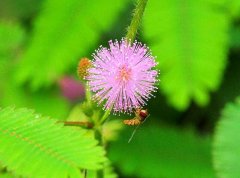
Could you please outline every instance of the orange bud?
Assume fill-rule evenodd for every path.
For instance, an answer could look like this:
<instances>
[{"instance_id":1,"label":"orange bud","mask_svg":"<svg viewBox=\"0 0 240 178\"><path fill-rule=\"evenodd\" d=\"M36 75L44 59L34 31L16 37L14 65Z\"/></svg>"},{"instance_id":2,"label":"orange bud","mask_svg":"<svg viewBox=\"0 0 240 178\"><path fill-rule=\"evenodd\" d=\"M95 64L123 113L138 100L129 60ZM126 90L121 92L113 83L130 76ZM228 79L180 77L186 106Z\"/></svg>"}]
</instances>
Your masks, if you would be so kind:
<instances>
[{"instance_id":1,"label":"orange bud","mask_svg":"<svg viewBox=\"0 0 240 178\"><path fill-rule=\"evenodd\" d=\"M91 66L92 65L90 60L88 58L84 57L85 58L81 58L78 64L77 72L80 79L85 79L85 78L88 74L88 70Z\"/></svg>"}]
</instances>

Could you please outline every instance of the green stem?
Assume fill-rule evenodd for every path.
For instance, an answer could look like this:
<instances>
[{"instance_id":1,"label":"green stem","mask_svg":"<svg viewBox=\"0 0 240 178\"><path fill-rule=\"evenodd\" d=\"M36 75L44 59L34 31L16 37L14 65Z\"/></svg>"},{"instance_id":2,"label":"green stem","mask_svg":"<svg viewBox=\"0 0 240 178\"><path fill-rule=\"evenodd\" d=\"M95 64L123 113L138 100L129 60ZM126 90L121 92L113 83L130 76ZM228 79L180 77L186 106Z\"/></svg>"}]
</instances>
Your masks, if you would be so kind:
<instances>
[{"instance_id":1,"label":"green stem","mask_svg":"<svg viewBox=\"0 0 240 178\"><path fill-rule=\"evenodd\" d=\"M99 145L102 146L103 146L103 142L102 138L103 140L102 135L102 128L100 125L100 128L96 128L95 133L95 138L99 141ZM97 173L97 178L104 178L104 173L103 169L105 168L98 170Z\"/></svg>"},{"instance_id":2,"label":"green stem","mask_svg":"<svg viewBox=\"0 0 240 178\"><path fill-rule=\"evenodd\" d=\"M127 34L126 36L127 40L133 42L137 33L137 31L140 25L144 11L148 0L138 0L137 5L136 3L136 7L133 12L133 15L131 23L127 30Z\"/></svg>"},{"instance_id":3,"label":"green stem","mask_svg":"<svg viewBox=\"0 0 240 178\"><path fill-rule=\"evenodd\" d=\"M100 123L103 124L104 124L104 123L110 114L111 110L112 109L107 109L109 110L106 110L104 114L100 120Z\"/></svg>"}]
</instances>

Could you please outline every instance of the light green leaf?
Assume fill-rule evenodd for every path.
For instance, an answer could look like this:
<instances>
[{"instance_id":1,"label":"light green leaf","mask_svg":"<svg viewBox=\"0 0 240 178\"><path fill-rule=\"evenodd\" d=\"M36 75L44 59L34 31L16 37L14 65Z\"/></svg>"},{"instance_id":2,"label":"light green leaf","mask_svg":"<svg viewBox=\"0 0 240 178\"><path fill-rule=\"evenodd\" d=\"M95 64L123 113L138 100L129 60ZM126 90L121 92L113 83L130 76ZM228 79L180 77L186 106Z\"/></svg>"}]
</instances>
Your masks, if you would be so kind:
<instances>
[{"instance_id":1,"label":"light green leaf","mask_svg":"<svg viewBox=\"0 0 240 178\"><path fill-rule=\"evenodd\" d=\"M83 103L77 105L73 107L66 120L67 121L75 121L90 122L92 121L90 117L86 115L85 111L84 110L85 108L83 107L87 105L87 102L83 102Z\"/></svg>"},{"instance_id":2,"label":"light green leaf","mask_svg":"<svg viewBox=\"0 0 240 178\"><path fill-rule=\"evenodd\" d=\"M234 178L239 176L240 174L240 168L239 170L240 164L239 162L240 158L240 137L238 137L239 132L240 128L239 121L240 123L240 99L238 99L235 103L229 104L227 104L227 105L224 109L216 130L214 142L213 157L214 155L214 164L216 169L219 176L219 177L226 178Z\"/></svg>"},{"instance_id":3,"label":"light green leaf","mask_svg":"<svg viewBox=\"0 0 240 178\"><path fill-rule=\"evenodd\" d=\"M18 55L19 51L19 47L20 47L24 39L25 35L25 33L23 29L19 24L1 21L0 22L0 79L3 77L1 76L5 74L7 70L6 70L8 66L7 65L8 61Z\"/></svg>"},{"instance_id":4,"label":"light green leaf","mask_svg":"<svg viewBox=\"0 0 240 178\"><path fill-rule=\"evenodd\" d=\"M239 18L240 16L240 1L238 0L225 0L226 6L228 8L230 15L234 18Z\"/></svg>"},{"instance_id":5,"label":"light green leaf","mask_svg":"<svg viewBox=\"0 0 240 178\"><path fill-rule=\"evenodd\" d=\"M116 173L114 172L113 168L108 160L104 165L104 171L103 169L104 178L116 178L118 177ZM88 171L87 178L98 178L97 175L97 171Z\"/></svg>"},{"instance_id":6,"label":"light green leaf","mask_svg":"<svg viewBox=\"0 0 240 178\"><path fill-rule=\"evenodd\" d=\"M160 81L160 87L162 91L168 99L169 103L179 110L183 110L188 107L192 100L202 107L207 104L209 100L209 93L217 89L221 81L226 63L227 46L228 36L229 20L226 14L222 11L210 1L192 0L180 1L172 0L166 1L150 0L147 6L143 23L144 27L144 35L150 42L150 46L159 63L159 69L161 70Z\"/></svg>"},{"instance_id":7,"label":"light green leaf","mask_svg":"<svg viewBox=\"0 0 240 178\"><path fill-rule=\"evenodd\" d=\"M166 127L160 127L151 125L151 127L144 124L137 131L131 142L128 144L128 140L134 128L129 128L128 130L124 130L121 134L120 140L114 142L110 145L109 156L110 159L118 168L124 176L132 177L135 176L141 178L157 178L161 177L166 178L174 178L178 177L189 178L214 178L214 172L211 163L211 143L209 138L202 138L189 131L188 132Z\"/></svg>"},{"instance_id":8,"label":"light green leaf","mask_svg":"<svg viewBox=\"0 0 240 178\"><path fill-rule=\"evenodd\" d=\"M16 76L19 82L30 82L31 88L36 89L50 85L70 69L77 65L77 61L82 57L89 56L89 52L94 48L97 43L101 38L101 34L107 30L111 26L118 16L120 11L124 8L127 2L126 0L115 0L113 4L108 0L91 0L87 1L79 0L47 0L43 6L43 9L36 21L32 39L30 42L25 54L23 55L18 72Z\"/></svg>"},{"instance_id":9,"label":"light green leaf","mask_svg":"<svg viewBox=\"0 0 240 178\"><path fill-rule=\"evenodd\" d=\"M0 178L18 178L14 176L7 172L5 173L0 173Z\"/></svg>"},{"instance_id":10,"label":"light green leaf","mask_svg":"<svg viewBox=\"0 0 240 178\"><path fill-rule=\"evenodd\" d=\"M80 169L86 169L95 170L101 167L100 163L105 161L103 148L97 146L97 142L93 138L86 135L86 131L82 129L75 130L69 127L65 127L61 124L56 124L57 120L47 118L34 113L30 110L26 109L17 109L7 108L0 111L0 160L9 170L13 171L17 174L27 177L45 177L52 178L82 177Z\"/></svg>"},{"instance_id":11,"label":"light green leaf","mask_svg":"<svg viewBox=\"0 0 240 178\"><path fill-rule=\"evenodd\" d=\"M19 24L7 22L1 21L0 24L0 60L3 54L4 55L10 55L16 51L13 50L17 50L17 49L23 40L25 35L24 31L20 25Z\"/></svg>"},{"instance_id":12,"label":"light green leaf","mask_svg":"<svg viewBox=\"0 0 240 178\"><path fill-rule=\"evenodd\" d=\"M36 93L32 93L28 91L25 87L18 86L14 80L13 76L19 67L18 65L15 65L15 61L16 61L21 51L21 47L23 44L25 37L24 29L16 23L4 22L0 22L0 82L0 106L5 107L11 105L18 107L25 107L34 108L38 112L48 115L63 119L69 111L69 103L62 98L59 93L56 89L50 90L42 90Z\"/></svg>"},{"instance_id":13,"label":"light green leaf","mask_svg":"<svg viewBox=\"0 0 240 178\"><path fill-rule=\"evenodd\" d=\"M36 110L36 111L49 116L58 118L59 119L64 119L67 115L69 111L70 107L70 103L69 103L62 97L60 93L57 89L47 90L43 90L36 92L33 93L28 90L24 87L22 86L18 86L14 80L13 76L15 71L16 67L15 68L12 62L14 61L10 60L6 63L5 68L8 68L8 70L4 71L4 75L0 76L1 81L0 84L0 91L1 89L0 98L0 106L4 107L8 106L13 105L17 107L27 107Z\"/></svg>"},{"instance_id":14,"label":"light green leaf","mask_svg":"<svg viewBox=\"0 0 240 178\"><path fill-rule=\"evenodd\" d=\"M0 178L17 178L17 176L15 176L9 172L8 173L5 167L3 167L0 163Z\"/></svg>"}]
</instances>

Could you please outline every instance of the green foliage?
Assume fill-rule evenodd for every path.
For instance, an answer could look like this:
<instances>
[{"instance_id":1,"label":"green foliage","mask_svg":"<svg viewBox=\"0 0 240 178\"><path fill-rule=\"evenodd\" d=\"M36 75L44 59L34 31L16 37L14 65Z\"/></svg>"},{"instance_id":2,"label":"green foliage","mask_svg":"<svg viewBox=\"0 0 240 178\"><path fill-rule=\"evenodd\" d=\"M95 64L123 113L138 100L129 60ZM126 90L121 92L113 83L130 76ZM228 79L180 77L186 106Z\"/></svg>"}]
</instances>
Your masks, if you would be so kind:
<instances>
[{"instance_id":1,"label":"green foliage","mask_svg":"<svg viewBox=\"0 0 240 178\"><path fill-rule=\"evenodd\" d=\"M97 122L97 117L99 120L100 113L98 109L96 108L91 110L91 108L95 107L96 106L92 104L94 103L84 102L80 104L79 104L74 107L70 113L68 119L67 117L66 121L88 122L92 123ZM102 126L102 139L104 143L111 141L116 139L118 135L117 132L118 131L122 128L122 123L118 120L113 120L111 119ZM104 174L104 178L116 178L117 176L112 167L109 160L108 161L104 163L104 171L103 169ZM87 177L90 178L97 178L97 171L88 171L87 173ZM93 133L90 129L89 133Z\"/></svg>"},{"instance_id":2,"label":"green foliage","mask_svg":"<svg viewBox=\"0 0 240 178\"><path fill-rule=\"evenodd\" d=\"M235 26L237 27L232 27L230 31L230 35L231 41L230 39L231 44L230 44L232 48L239 48L240 46L240 26Z\"/></svg>"},{"instance_id":3,"label":"green foliage","mask_svg":"<svg viewBox=\"0 0 240 178\"><path fill-rule=\"evenodd\" d=\"M161 79L160 86L163 93L167 96L169 103L178 109L183 110L187 108L193 99L198 105L205 106L209 100L209 92L216 90L219 86L226 63L226 50L228 38L227 29L228 31L229 21L227 15L222 12L209 1L193 0L189 0L182 2L173 0L165 1L152 0L148 3L145 14L144 25L145 35L148 40L153 42L151 46L154 55L157 55L161 72L160 79Z\"/></svg>"},{"instance_id":4,"label":"green foliage","mask_svg":"<svg viewBox=\"0 0 240 178\"><path fill-rule=\"evenodd\" d=\"M16 172L19 175L30 177L81 177L80 168L91 169L93 170L101 167L100 163L101 163L105 160L104 156L104 152L102 148L96 145L97 143L94 139L87 135L83 129L74 130L71 128L65 127L61 124L56 124L57 120L47 118L33 113L33 111L26 109L17 109L8 108L0 110L0 162L7 166L9 170Z\"/></svg>"},{"instance_id":5,"label":"green foliage","mask_svg":"<svg viewBox=\"0 0 240 178\"><path fill-rule=\"evenodd\" d=\"M61 119L65 118L69 111L70 107L69 103L62 97L60 95L59 91L56 89L48 90L44 90L36 92L33 93L27 90L23 87L18 86L14 81L13 77L12 76L14 73L15 66L12 71L10 68L8 72L7 70L8 77L6 74L5 77L0 81L4 82L0 85L0 90L1 88L2 92L0 95L1 96L0 105L4 107L13 105L17 107L26 107L31 108L35 110L40 113ZM7 85L4 85L4 83L7 83Z\"/></svg>"},{"instance_id":6,"label":"green foliage","mask_svg":"<svg viewBox=\"0 0 240 178\"><path fill-rule=\"evenodd\" d=\"M103 170L104 174L104 178L116 178L118 177L116 173L114 171L112 167L108 161L104 166L104 172ZM95 171L88 171L88 173L87 178L98 178L97 176L97 172Z\"/></svg>"},{"instance_id":7,"label":"green foliage","mask_svg":"<svg viewBox=\"0 0 240 178\"><path fill-rule=\"evenodd\" d=\"M10 173L6 172L2 173L0 171L0 178L16 178L18 177L14 176Z\"/></svg>"},{"instance_id":8,"label":"green foliage","mask_svg":"<svg viewBox=\"0 0 240 178\"><path fill-rule=\"evenodd\" d=\"M55 82L56 80L70 69L76 66L78 59L84 56L89 55L88 50L92 48L97 43L100 38L102 33L106 31L116 18L118 14L123 8L127 1L123 0L117 0L109 6L109 1L107 0L100 1L94 0L85 1L77 0L47 0L43 6L44 7L41 13L35 23L35 27L32 38L26 51L22 58L17 75L17 80L20 82L30 82L31 88L36 89L44 86L48 86Z\"/></svg>"},{"instance_id":9,"label":"green foliage","mask_svg":"<svg viewBox=\"0 0 240 178\"><path fill-rule=\"evenodd\" d=\"M0 164L0 178L18 178L18 176L16 176L12 173L7 171L5 167L2 167Z\"/></svg>"},{"instance_id":10,"label":"green foliage","mask_svg":"<svg viewBox=\"0 0 240 178\"><path fill-rule=\"evenodd\" d=\"M220 177L227 178L231 178L238 177L240 174L240 168L239 170L240 165L239 161L240 155L240 137L238 137L239 132L240 112L240 98L233 104L228 104L224 109L216 130L214 142L213 157L214 155L214 164L216 169L219 176Z\"/></svg>"},{"instance_id":11,"label":"green foliage","mask_svg":"<svg viewBox=\"0 0 240 178\"><path fill-rule=\"evenodd\" d=\"M4 17L6 19L14 19L14 20L22 18L22 19L26 19L30 17L41 7L39 5L41 4L43 0L16 0L1 0L0 3L0 17Z\"/></svg>"},{"instance_id":12,"label":"green foliage","mask_svg":"<svg viewBox=\"0 0 240 178\"><path fill-rule=\"evenodd\" d=\"M211 151L214 157L214 165L219 177L238 177L240 173L238 161L240 157L238 134L238 118L240 118L240 99L234 104L229 104L225 109L216 131L213 150L209 136L201 137L195 134L200 130L205 134L212 134L212 128L223 105L239 95L240 89L238 80L239 76L239 59L240 36L239 25L240 5L239 0L191 0L180 1L172 0L165 1L151 0L147 3L143 21L143 39L141 33L139 41L144 41L158 58L160 73L160 86L159 95L146 106L152 117L138 129L132 141L128 144L128 140L133 131L133 127L120 131L125 126L122 122L123 117L110 115L103 126L100 120L104 114L103 110L90 101L90 92L87 92L86 101L76 104L69 114L70 104L61 95L57 82L65 75L76 75L76 68L79 58L90 55L100 44L105 46L109 38L120 38L126 34L127 27L132 17L131 11L140 14L137 19L132 21L134 31L141 22L140 18L143 8L133 11L135 1L119 0L86 1L80 0L46 0L42 1L34 0L0 0L0 107L11 106L33 108L37 112L56 118L64 119L72 126L63 126L61 121L43 117L28 109L18 109L8 108L0 110L0 177L12 178L23 177L82 177L81 170L87 168L87 178L97 178L98 168L103 168L104 177L111 178L117 177L111 164L104 156L104 150L93 140L94 135L110 151L108 155L122 177L157 178L161 177L172 178L180 177L189 178L216 178L211 161ZM194 125L195 131L183 131L185 123ZM169 123L169 128L156 124L160 119ZM224 76L224 82L220 82L227 62L230 64ZM201 110L198 106L204 106L208 103L211 92L211 104ZM176 123L181 126L182 130L175 128ZM174 107L169 107L165 99ZM178 109L187 112L180 112L174 109ZM193 104L189 107L192 101L198 105ZM124 116L128 120L131 116ZM217 90L220 83L222 87ZM234 26L229 24L234 21Z\"/></svg>"},{"instance_id":13,"label":"green foliage","mask_svg":"<svg viewBox=\"0 0 240 178\"><path fill-rule=\"evenodd\" d=\"M2 80L5 76L2 75L6 74L7 65L10 59L16 57L18 50L22 43L25 35L23 28L17 24L8 22L0 21L0 40L1 38L0 45L0 79Z\"/></svg>"},{"instance_id":14,"label":"green foliage","mask_svg":"<svg viewBox=\"0 0 240 178\"><path fill-rule=\"evenodd\" d=\"M238 0L226 0L225 2L229 12L232 17L236 18L240 17L240 1Z\"/></svg>"},{"instance_id":15,"label":"green foliage","mask_svg":"<svg viewBox=\"0 0 240 178\"><path fill-rule=\"evenodd\" d=\"M1 41L0 46L0 52L1 56L4 54L8 54L13 50L17 48L23 39L24 37L24 32L22 28L18 25L14 23L6 22L2 21L1 23L0 21L0 37Z\"/></svg>"},{"instance_id":16,"label":"green foliage","mask_svg":"<svg viewBox=\"0 0 240 178\"><path fill-rule=\"evenodd\" d=\"M26 35L22 27L16 23L12 22L13 23L1 22L0 25L0 37L1 41L0 46L0 81L1 79L0 86L0 106L4 107L6 106L13 105L17 107L25 107L34 108L38 112L59 118L65 117L69 109L69 104L61 97L59 92L56 89L52 90L43 90L36 93L32 93L28 91L23 87L18 86L15 81L13 77L16 70L20 67L17 65L15 65L15 61L21 52L20 48L23 44Z\"/></svg>"},{"instance_id":17,"label":"green foliage","mask_svg":"<svg viewBox=\"0 0 240 178\"><path fill-rule=\"evenodd\" d=\"M191 132L186 132L175 130L172 128L142 125L142 127L138 129L133 139L129 144L127 143L133 129L124 130L119 141L111 143L109 153L110 160L120 168L126 176L130 176L137 175L137 177L148 178L157 178L161 177L174 178L178 177L193 178L197 177L200 178L211 178L215 177L211 164L210 143L210 139L205 139L195 135Z\"/></svg>"},{"instance_id":18,"label":"green foliage","mask_svg":"<svg viewBox=\"0 0 240 178\"><path fill-rule=\"evenodd\" d=\"M83 103L77 105L73 108L69 114L68 118L65 120L70 121L84 121L82 122L88 121L92 121L93 119L93 115L94 113L92 108L92 104L87 102L83 102ZM95 112L96 114L96 109Z\"/></svg>"},{"instance_id":19,"label":"green foliage","mask_svg":"<svg viewBox=\"0 0 240 178\"><path fill-rule=\"evenodd\" d=\"M1 38L0 47L0 75L5 71L4 68L5 70L6 61L15 56L16 54L17 56L18 49L20 46L24 38L25 34L23 29L17 24L8 22L0 21L0 40Z\"/></svg>"}]
</instances>

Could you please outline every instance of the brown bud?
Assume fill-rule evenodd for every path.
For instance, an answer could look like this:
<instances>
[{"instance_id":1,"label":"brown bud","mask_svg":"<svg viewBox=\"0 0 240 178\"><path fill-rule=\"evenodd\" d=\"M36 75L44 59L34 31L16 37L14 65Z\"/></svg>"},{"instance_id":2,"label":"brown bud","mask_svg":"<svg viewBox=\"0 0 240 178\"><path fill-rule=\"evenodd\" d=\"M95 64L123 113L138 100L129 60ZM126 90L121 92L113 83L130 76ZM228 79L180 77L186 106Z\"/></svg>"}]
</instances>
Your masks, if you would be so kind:
<instances>
[{"instance_id":1,"label":"brown bud","mask_svg":"<svg viewBox=\"0 0 240 178\"><path fill-rule=\"evenodd\" d=\"M91 62L88 58L84 57L85 58L81 58L78 65L77 72L80 79L85 79L85 78L88 74L88 70L91 66Z\"/></svg>"}]
</instances>

